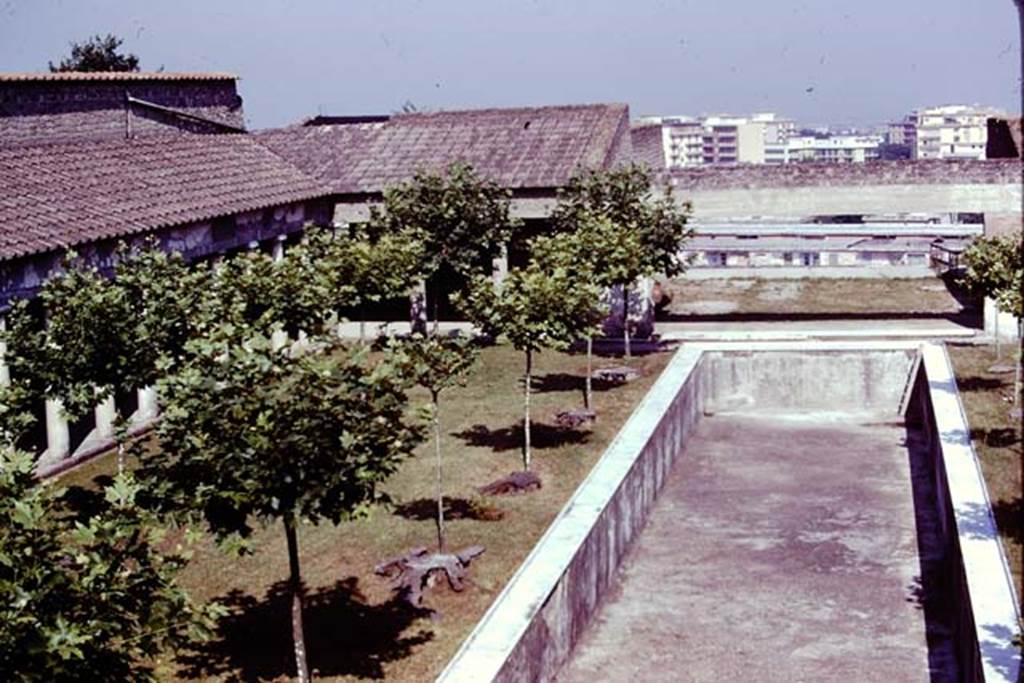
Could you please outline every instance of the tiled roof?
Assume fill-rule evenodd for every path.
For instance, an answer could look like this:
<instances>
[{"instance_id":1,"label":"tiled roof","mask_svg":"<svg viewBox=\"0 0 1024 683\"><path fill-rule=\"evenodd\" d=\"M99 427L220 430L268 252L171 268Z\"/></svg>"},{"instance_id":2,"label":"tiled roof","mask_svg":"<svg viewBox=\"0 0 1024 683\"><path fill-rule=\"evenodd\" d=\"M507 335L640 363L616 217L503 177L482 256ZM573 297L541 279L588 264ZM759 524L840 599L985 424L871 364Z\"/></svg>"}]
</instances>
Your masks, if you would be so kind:
<instances>
[{"instance_id":1,"label":"tiled roof","mask_svg":"<svg viewBox=\"0 0 1024 683\"><path fill-rule=\"evenodd\" d=\"M170 135L143 138L39 145L0 150L0 260L60 249L83 243L112 238L325 196L331 191L246 135Z\"/></svg>"},{"instance_id":2,"label":"tiled roof","mask_svg":"<svg viewBox=\"0 0 1024 683\"><path fill-rule=\"evenodd\" d=\"M395 115L383 121L365 121L303 125L263 131L256 135L260 142L328 184L339 193L377 193L389 186L407 180L418 170L439 170L456 161L469 164L483 176L509 189L544 189L562 187L579 167L606 167L629 155L628 108L625 104L608 104L474 110Z\"/></svg>"},{"instance_id":3,"label":"tiled roof","mask_svg":"<svg viewBox=\"0 0 1024 683\"><path fill-rule=\"evenodd\" d=\"M223 72L0 72L0 82L49 81L176 81L199 80L237 80L238 76Z\"/></svg>"}]
</instances>

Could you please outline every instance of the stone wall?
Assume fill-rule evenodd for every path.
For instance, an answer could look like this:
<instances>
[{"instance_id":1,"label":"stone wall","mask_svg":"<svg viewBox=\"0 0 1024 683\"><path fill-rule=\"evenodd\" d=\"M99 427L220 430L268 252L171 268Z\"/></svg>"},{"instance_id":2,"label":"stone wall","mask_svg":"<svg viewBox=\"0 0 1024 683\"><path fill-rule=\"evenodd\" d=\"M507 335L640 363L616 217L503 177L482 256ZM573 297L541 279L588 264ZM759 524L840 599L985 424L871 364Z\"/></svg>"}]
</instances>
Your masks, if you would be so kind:
<instances>
[{"instance_id":1,"label":"stone wall","mask_svg":"<svg viewBox=\"0 0 1024 683\"><path fill-rule=\"evenodd\" d=\"M0 144L31 143L126 135L125 95L238 128L245 128L242 100L236 91L236 81L231 78L201 80L158 78L151 80L133 78L129 80L40 80L0 81ZM218 128L179 118L138 105L132 105L132 131L135 135L179 129L188 132L218 132Z\"/></svg>"},{"instance_id":2,"label":"stone wall","mask_svg":"<svg viewBox=\"0 0 1024 683\"><path fill-rule=\"evenodd\" d=\"M811 164L704 166L687 169L674 169L662 177L663 182L668 182L679 192L733 189L898 185L1020 184L1021 162L1011 159L981 161L929 160L873 162L858 164Z\"/></svg>"},{"instance_id":3,"label":"stone wall","mask_svg":"<svg viewBox=\"0 0 1024 683\"><path fill-rule=\"evenodd\" d=\"M662 129L660 125L635 126L631 130L631 138L634 160L639 163L645 164L655 171L663 171L665 167L665 162L662 135Z\"/></svg>"}]
</instances>

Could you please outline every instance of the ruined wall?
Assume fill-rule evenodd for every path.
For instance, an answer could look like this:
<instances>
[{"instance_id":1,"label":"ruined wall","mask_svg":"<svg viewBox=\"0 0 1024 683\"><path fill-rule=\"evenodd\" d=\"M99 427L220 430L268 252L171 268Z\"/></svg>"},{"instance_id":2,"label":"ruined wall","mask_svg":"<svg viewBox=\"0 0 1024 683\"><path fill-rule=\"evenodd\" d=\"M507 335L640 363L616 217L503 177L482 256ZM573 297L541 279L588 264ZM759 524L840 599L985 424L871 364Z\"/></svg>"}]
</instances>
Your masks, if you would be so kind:
<instances>
[{"instance_id":1,"label":"ruined wall","mask_svg":"<svg viewBox=\"0 0 1024 683\"><path fill-rule=\"evenodd\" d=\"M802 163L778 165L757 164L722 166L706 166L672 170L663 176L663 182L669 182L677 191L704 191L732 189L911 185L928 185L1019 184L1021 176L1020 162L1011 159L980 161L956 160L927 160L872 162L860 164Z\"/></svg>"},{"instance_id":2,"label":"ruined wall","mask_svg":"<svg viewBox=\"0 0 1024 683\"><path fill-rule=\"evenodd\" d=\"M645 126L638 126L631 129L631 138L634 160L639 163L645 164L655 171L665 170L665 162L662 135L662 129L660 125L647 125Z\"/></svg>"}]
</instances>

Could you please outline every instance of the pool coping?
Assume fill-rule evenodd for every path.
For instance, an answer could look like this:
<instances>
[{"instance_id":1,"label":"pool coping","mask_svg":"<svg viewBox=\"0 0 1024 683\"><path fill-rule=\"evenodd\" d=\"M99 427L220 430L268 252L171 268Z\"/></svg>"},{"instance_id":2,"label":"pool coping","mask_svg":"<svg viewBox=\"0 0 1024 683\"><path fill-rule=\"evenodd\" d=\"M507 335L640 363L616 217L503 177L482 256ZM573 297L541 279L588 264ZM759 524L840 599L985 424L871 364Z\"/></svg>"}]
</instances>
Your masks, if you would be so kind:
<instances>
[{"instance_id":1,"label":"pool coping","mask_svg":"<svg viewBox=\"0 0 1024 683\"><path fill-rule=\"evenodd\" d=\"M622 502L615 499L626 485L645 499L624 512L628 515L641 514L641 526L664 478L664 455L649 456L645 450L679 395L688 385L707 351L865 351L916 350L926 375L960 546L985 681L1017 681L1020 674L1021 652L1012 642L1020 623L1011 575L998 536L987 493L945 346L936 343L906 340L876 341L746 341L685 344L678 350L636 409L454 656L437 680L445 683L503 679L550 679L568 653L563 649L545 657L544 663L529 662L532 671L514 670L513 657L526 639L544 637L530 634L548 603L554 601L559 609L572 609L565 594L569 574L587 561L608 563L604 558L582 557L593 534L605 534L602 540L615 545L614 529L606 530L608 514L622 514ZM654 473L654 494L638 493L632 480L641 466ZM591 569L614 575L618 565ZM640 462L646 457L660 459L654 464ZM571 614L569 621L590 618ZM599 602L599 596L589 596L589 603ZM682 427L684 441L689 424Z\"/></svg>"}]
</instances>

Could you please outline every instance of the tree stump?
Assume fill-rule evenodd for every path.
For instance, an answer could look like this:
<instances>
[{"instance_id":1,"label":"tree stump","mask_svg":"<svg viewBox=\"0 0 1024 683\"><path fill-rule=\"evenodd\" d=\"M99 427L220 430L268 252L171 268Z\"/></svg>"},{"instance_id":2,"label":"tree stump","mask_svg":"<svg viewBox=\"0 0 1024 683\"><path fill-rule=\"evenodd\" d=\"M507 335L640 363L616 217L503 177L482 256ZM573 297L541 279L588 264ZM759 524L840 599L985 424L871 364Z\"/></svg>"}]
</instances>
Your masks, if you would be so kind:
<instances>
[{"instance_id":1,"label":"tree stump","mask_svg":"<svg viewBox=\"0 0 1024 683\"><path fill-rule=\"evenodd\" d=\"M523 493L541 488L541 481L537 475L532 472L526 471L517 471L510 474L478 489L479 492L486 495L501 495L518 494Z\"/></svg>"},{"instance_id":2,"label":"tree stump","mask_svg":"<svg viewBox=\"0 0 1024 683\"><path fill-rule=\"evenodd\" d=\"M566 411L561 411L555 414L554 419L555 423L559 426L566 429L577 429L596 420L596 413L588 409L580 408Z\"/></svg>"},{"instance_id":3,"label":"tree stump","mask_svg":"<svg viewBox=\"0 0 1024 683\"><path fill-rule=\"evenodd\" d=\"M425 547L415 547L405 555L394 557L375 566L374 573L393 579L395 592L403 600L414 607L422 607L424 589L446 580L453 591L460 592L465 588L469 564L477 557L485 552L485 547L475 544L452 554L429 553Z\"/></svg>"},{"instance_id":4,"label":"tree stump","mask_svg":"<svg viewBox=\"0 0 1024 683\"><path fill-rule=\"evenodd\" d=\"M640 375L638 371L628 366L614 366L597 369L593 374L594 379L615 384L623 384L637 379Z\"/></svg>"}]
</instances>

